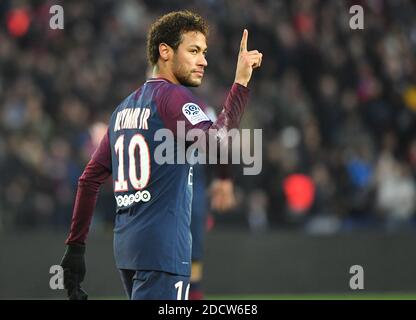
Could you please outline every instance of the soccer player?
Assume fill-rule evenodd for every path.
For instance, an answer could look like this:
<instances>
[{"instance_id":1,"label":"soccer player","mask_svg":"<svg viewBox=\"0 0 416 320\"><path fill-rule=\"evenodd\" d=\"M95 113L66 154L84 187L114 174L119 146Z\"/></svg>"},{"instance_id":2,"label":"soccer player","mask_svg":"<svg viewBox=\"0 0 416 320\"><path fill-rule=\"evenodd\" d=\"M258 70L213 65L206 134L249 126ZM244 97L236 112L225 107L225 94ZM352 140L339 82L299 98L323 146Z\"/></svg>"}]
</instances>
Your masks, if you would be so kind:
<instances>
[{"instance_id":1,"label":"soccer player","mask_svg":"<svg viewBox=\"0 0 416 320\"><path fill-rule=\"evenodd\" d=\"M162 129L171 131L177 142L166 156L175 159L186 151L181 141L186 133L196 128L209 138L212 134L219 146L223 144L227 131L238 126L248 99L248 85L254 69L261 65L262 55L257 50L247 51L248 30L244 30L240 46L234 83L223 105L222 111L215 122L210 121L202 110L207 106L193 95L186 87L196 87L201 84L207 63L205 55L207 50L206 37L208 32L206 22L198 15L188 11L178 11L164 15L152 24L148 33L147 50L148 58L153 70L153 76L138 89L130 94L115 110L111 117L108 130L91 158L79 180L69 236L66 240L67 248L61 263L64 270L64 283L70 299L86 299L87 295L79 287L85 276L85 243L100 186L112 174L114 193L117 204L114 231L114 255L128 299L188 299L191 268L191 252L192 242L190 230L192 191L192 166L188 163L160 164L158 148L164 141L155 138ZM179 122L184 123L184 133L178 126ZM205 151L210 152L207 145Z\"/></svg>"}]
</instances>

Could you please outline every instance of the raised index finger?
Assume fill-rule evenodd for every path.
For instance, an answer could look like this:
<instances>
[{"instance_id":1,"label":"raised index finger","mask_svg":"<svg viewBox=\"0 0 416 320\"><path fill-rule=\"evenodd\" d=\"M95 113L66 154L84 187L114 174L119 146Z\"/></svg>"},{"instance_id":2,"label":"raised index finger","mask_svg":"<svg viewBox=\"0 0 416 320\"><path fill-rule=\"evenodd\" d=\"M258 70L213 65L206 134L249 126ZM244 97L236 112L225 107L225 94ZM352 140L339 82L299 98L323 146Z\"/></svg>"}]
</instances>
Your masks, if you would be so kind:
<instances>
[{"instance_id":1,"label":"raised index finger","mask_svg":"<svg viewBox=\"0 0 416 320\"><path fill-rule=\"evenodd\" d=\"M247 29L244 29L242 38L240 46L240 52L247 51L247 45L248 33Z\"/></svg>"}]
</instances>

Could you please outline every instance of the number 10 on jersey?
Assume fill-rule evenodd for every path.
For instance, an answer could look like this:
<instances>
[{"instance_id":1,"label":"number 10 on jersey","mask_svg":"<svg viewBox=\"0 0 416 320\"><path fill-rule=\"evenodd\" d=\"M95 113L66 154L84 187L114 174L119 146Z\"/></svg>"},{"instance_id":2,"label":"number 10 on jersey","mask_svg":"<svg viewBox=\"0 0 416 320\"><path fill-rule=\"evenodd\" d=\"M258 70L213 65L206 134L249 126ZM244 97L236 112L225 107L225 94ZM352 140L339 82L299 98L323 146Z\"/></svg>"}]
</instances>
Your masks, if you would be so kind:
<instances>
[{"instance_id":1,"label":"number 10 on jersey","mask_svg":"<svg viewBox=\"0 0 416 320\"><path fill-rule=\"evenodd\" d=\"M139 134L135 134L129 141L126 141L128 155L128 159L125 161L124 151L125 143L125 135L123 134L117 138L114 148L118 158L117 179L115 179L114 190L116 192L129 191L128 182L126 176L125 170L128 169L128 178L132 187L136 190L141 190L145 188L149 182L151 169L150 158L150 153L148 145L143 135ZM140 170L140 174L138 177L137 166L138 162Z\"/></svg>"}]
</instances>

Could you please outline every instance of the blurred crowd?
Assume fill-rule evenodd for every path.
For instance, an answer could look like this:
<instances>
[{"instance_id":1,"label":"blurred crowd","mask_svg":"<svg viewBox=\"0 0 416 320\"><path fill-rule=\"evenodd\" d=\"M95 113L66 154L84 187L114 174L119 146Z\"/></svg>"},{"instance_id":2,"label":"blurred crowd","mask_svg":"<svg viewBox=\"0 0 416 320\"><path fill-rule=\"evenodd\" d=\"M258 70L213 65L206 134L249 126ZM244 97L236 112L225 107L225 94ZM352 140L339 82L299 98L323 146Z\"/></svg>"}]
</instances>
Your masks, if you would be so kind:
<instances>
[{"instance_id":1,"label":"blurred crowd","mask_svg":"<svg viewBox=\"0 0 416 320\"><path fill-rule=\"evenodd\" d=\"M111 113L121 100L145 81L147 68L146 49L147 28L161 14L178 9L193 9L209 21L210 29L208 44L208 65L203 85L194 92L218 111L233 81L239 43L243 28L249 29L249 49L257 49L264 54L262 66L254 75L250 83L251 97L241 128L263 128L263 170L259 176L243 176L241 166L233 166L239 205L234 211L216 217L219 224L248 227L254 232L284 228L299 228L307 232L326 233L363 228L381 228L385 230L409 229L415 225L416 195L416 19L416 4L411 0L390 1L384 0L350 1L284 0L205 0L45 1L1 0L0 8L0 228L48 226L52 228L68 227L78 178L102 136ZM94 220L96 227L112 228L115 205L110 182L102 188ZM60 3L64 10L64 30L53 30L49 28L50 6ZM358 3L364 8L364 30L351 30L349 7Z\"/></svg>"}]
</instances>

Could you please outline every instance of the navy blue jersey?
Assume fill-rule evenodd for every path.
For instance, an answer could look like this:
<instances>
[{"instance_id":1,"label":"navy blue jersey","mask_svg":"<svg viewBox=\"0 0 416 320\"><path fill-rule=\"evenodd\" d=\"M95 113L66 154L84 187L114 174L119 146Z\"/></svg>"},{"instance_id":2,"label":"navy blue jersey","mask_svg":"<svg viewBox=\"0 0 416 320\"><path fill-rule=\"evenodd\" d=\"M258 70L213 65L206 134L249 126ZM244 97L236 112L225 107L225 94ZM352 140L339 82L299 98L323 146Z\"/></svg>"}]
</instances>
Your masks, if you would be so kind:
<instances>
[{"instance_id":1,"label":"navy blue jersey","mask_svg":"<svg viewBox=\"0 0 416 320\"><path fill-rule=\"evenodd\" d=\"M114 247L116 264L119 269L144 270L157 270L182 275L190 275L191 255L191 239L190 228L192 193L192 167L188 164L158 164L154 159L155 150L163 141L155 141L155 134L158 129L169 128L177 137L176 126L178 121L185 121L185 131L196 128L208 128L212 123L204 113L205 105L193 96L189 90L182 86L173 84L162 78L148 80L143 86L129 96L117 107L110 120L109 133L111 152L114 193L117 205L117 213L115 223ZM173 144L172 152L167 156L177 160L177 152L184 152L179 144Z\"/></svg>"},{"instance_id":2,"label":"navy blue jersey","mask_svg":"<svg viewBox=\"0 0 416 320\"><path fill-rule=\"evenodd\" d=\"M154 137L162 130L169 131L172 137L183 137L191 129L198 128L204 130L204 134L211 135L220 146L228 136L223 133L232 128L237 128L247 102L249 90L244 86L234 83L224 102L223 108L216 121L212 123L204 112L206 106L192 95L190 91L182 86L173 84L162 78L149 80L140 88L127 97L116 109L111 118L107 133L102 139L79 180L69 235L65 242L69 244L75 243L85 244L100 186L112 174L114 191L117 207L114 234L114 249L116 264L119 269L161 271L186 276L190 276L191 253L190 216L192 197L192 168L185 161L174 164L161 164L159 156L155 156L161 144L166 144L166 139ZM173 148L164 153L168 161L174 159L179 160L176 156L184 153L185 143L176 144L172 142ZM177 122L184 124L184 128L177 130Z\"/></svg>"}]
</instances>

